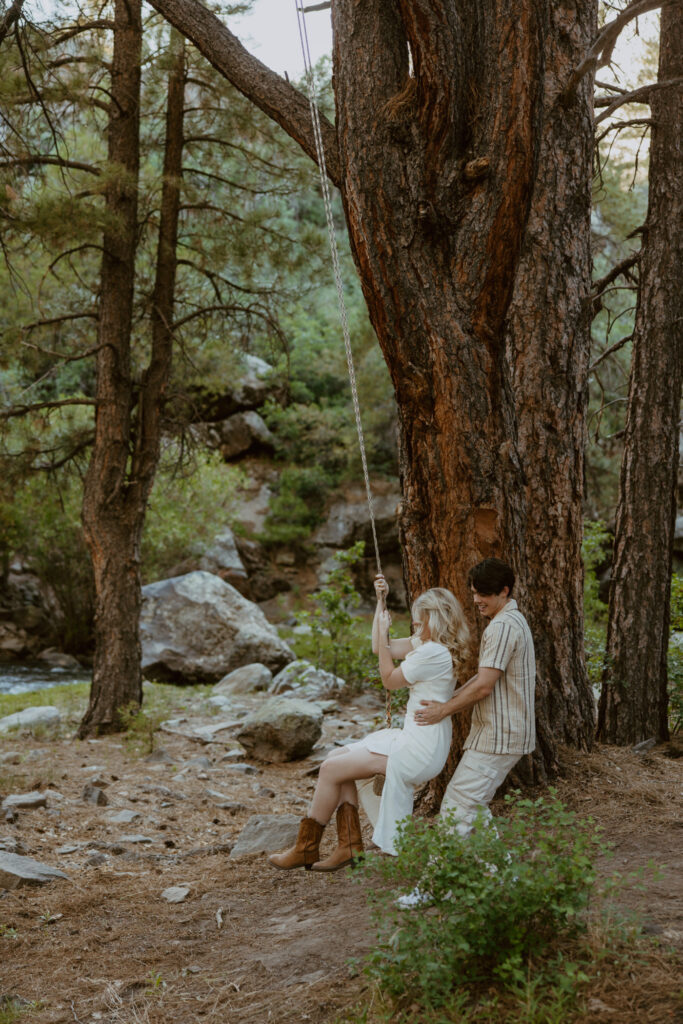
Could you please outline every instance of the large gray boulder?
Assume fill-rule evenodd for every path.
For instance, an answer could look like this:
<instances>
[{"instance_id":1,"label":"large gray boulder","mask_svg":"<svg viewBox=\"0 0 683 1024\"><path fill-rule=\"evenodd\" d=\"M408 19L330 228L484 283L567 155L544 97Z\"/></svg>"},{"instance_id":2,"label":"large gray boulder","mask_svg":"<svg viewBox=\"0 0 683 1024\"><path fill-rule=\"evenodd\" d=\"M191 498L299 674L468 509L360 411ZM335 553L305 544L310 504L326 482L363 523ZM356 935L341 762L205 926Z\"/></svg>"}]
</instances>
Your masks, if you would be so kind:
<instances>
[{"instance_id":1,"label":"large gray boulder","mask_svg":"<svg viewBox=\"0 0 683 1024\"><path fill-rule=\"evenodd\" d=\"M54 727L59 724L61 716L58 708L51 706L33 706L0 719L0 733L4 733L14 729L30 729L36 726Z\"/></svg>"},{"instance_id":2,"label":"large gray boulder","mask_svg":"<svg viewBox=\"0 0 683 1024\"><path fill-rule=\"evenodd\" d=\"M198 571L147 585L143 589L143 604L140 622L142 646L142 670L147 678L184 683L217 682L232 670L246 664L260 662L272 670L278 670L295 658L292 652L265 617L259 607L244 597L233 587L212 573Z\"/></svg>"},{"instance_id":3,"label":"large gray boulder","mask_svg":"<svg viewBox=\"0 0 683 1024\"><path fill-rule=\"evenodd\" d=\"M251 756L265 761L278 763L306 757L321 736L323 713L319 706L309 701L278 696L269 699L258 709L246 717L240 729L236 734L237 738Z\"/></svg>"},{"instance_id":4,"label":"large gray boulder","mask_svg":"<svg viewBox=\"0 0 683 1024\"><path fill-rule=\"evenodd\" d=\"M278 851L293 844L297 837L300 821L300 817L288 815L254 815L249 818L230 854L231 860L251 855Z\"/></svg>"},{"instance_id":5,"label":"large gray boulder","mask_svg":"<svg viewBox=\"0 0 683 1024\"><path fill-rule=\"evenodd\" d=\"M305 660L297 660L292 662L279 672L273 679L270 689L271 694L290 694L294 696L312 700L337 698L344 691L346 684L344 679L317 667Z\"/></svg>"}]
</instances>

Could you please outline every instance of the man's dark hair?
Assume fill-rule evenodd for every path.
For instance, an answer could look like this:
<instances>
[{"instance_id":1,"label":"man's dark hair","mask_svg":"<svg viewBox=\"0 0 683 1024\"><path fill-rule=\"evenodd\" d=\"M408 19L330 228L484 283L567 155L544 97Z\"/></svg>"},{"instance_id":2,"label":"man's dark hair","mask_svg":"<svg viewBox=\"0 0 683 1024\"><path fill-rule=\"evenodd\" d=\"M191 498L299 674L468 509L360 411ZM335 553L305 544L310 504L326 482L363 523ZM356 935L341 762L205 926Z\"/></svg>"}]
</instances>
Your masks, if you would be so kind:
<instances>
[{"instance_id":1,"label":"man's dark hair","mask_svg":"<svg viewBox=\"0 0 683 1024\"><path fill-rule=\"evenodd\" d=\"M497 558L490 557L485 559L473 567L468 574L468 584L484 597L499 593L507 586L511 596L516 578L514 572L508 564Z\"/></svg>"}]
</instances>

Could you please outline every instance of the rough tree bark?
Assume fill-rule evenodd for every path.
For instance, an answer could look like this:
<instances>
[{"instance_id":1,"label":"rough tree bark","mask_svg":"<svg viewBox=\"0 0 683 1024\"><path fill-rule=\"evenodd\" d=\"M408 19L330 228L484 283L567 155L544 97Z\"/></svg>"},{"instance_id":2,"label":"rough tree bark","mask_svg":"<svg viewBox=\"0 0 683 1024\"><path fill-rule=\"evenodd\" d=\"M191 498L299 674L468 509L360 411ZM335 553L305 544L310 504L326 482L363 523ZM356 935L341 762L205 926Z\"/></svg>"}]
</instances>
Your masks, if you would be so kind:
<instances>
[{"instance_id":1,"label":"rough tree bark","mask_svg":"<svg viewBox=\"0 0 683 1024\"><path fill-rule=\"evenodd\" d=\"M174 54L169 80L164 168L155 287L152 314L152 348L150 362L138 387L132 377L130 343L136 249L139 130L140 64L142 30L139 0L116 0L112 78L113 113L109 133L109 161L121 169L107 194L107 205L113 227L105 233L100 310L97 373L97 407L95 440L85 483L83 511L85 534L93 562L96 588L95 657L89 706L80 727L79 736L119 728L121 708L142 703L139 628L141 593L139 548L146 508L159 457L163 400L171 369L179 191L182 168L184 94L184 44L175 33L172 42Z\"/></svg>"},{"instance_id":2,"label":"rough tree bark","mask_svg":"<svg viewBox=\"0 0 683 1024\"><path fill-rule=\"evenodd\" d=\"M397 0L386 3L333 0L336 145L328 124L323 125L330 176L341 188L352 246L370 315L394 382L400 425L399 454L404 497L402 525L407 583L413 595L432 584L452 587L473 615L464 579L471 564L490 554L509 558L519 574L518 599L529 619L537 643L539 748L534 767L541 778L554 769L558 741L588 747L593 735L593 703L584 666L581 557L584 425L589 338L589 221L592 140L591 79L587 75L565 103L560 94L594 40L597 0L558 5L548 0L526 0L513 6L478 0ZM153 6L189 37L219 70L311 152L309 130L303 140L297 92L274 79L197 0L152 0ZM468 727L464 720L457 731L460 742ZM438 800L443 779L432 790Z\"/></svg>"},{"instance_id":3,"label":"rough tree bark","mask_svg":"<svg viewBox=\"0 0 683 1024\"><path fill-rule=\"evenodd\" d=\"M668 738L667 656L678 459L678 444L683 357L683 235L680 228L683 221L683 89L680 84L651 93L652 128L649 176L649 205L643 241L618 508L610 596L606 658L599 712L599 739L626 746L655 736L659 740ZM658 81L683 78L683 3L662 7Z\"/></svg>"}]
</instances>

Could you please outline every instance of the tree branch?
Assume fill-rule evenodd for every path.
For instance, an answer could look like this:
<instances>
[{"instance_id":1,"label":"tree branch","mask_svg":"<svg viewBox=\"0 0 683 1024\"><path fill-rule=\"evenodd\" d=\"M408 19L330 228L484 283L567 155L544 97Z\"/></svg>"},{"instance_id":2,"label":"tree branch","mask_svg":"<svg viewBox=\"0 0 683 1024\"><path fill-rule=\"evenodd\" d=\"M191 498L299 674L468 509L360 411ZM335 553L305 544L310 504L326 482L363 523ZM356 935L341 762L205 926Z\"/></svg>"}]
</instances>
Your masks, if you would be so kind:
<instances>
[{"instance_id":1,"label":"tree branch","mask_svg":"<svg viewBox=\"0 0 683 1024\"><path fill-rule=\"evenodd\" d=\"M628 23L643 14L661 7L668 0L632 0L618 16L604 26L591 47L571 76L561 96L563 102L570 100L583 77L610 63L613 50L620 34Z\"/></svg>"},{"instance_id":2,"label":"tree branch","mask_svg":"<svg viewBox=\"0 0 683 1024\"><path fill-rule=\"evenodd\" d=\"M221 21L197 0L151 0L151 5L195 45L214 67L246 97L287 132L317 164L317 157L308 101L304 95L249 53ZM341 182L341 168L335 127L321 114L321 129L328 176L337 187Z\"/></svg>"},{"instance_id":3,"label":"tree branch","mask_svg":"<svg viewBox=\"0 0 683 1024\"><path fill-rule=\"evenodd\" d=\"M633 333L616 342L603 352L589 367L589 372L593 372L603 361L615 352L620 349L633 339Z\"/></svg>"},{"instance_id":4,"label":"tree branch","mask_svg":"<svg viewBox=\"0 0 683 1024\"><path fill-rule=\"evenodd\" d=\"M52 409L67 406L95 406L97 402L93 399L82 399L72 398L67 399L41 402L23 406L19 406L6 410L0 410L0 419L8 419L44 409Z\"/></svg>"},{"instance_id":5,"label":"tree branch","mask_svg":"<svg viewBox=\"0 0 683 1024\"><path fill-rule=\"evenodd\" d=\"M617 109L621 106L628 103L648 103L648 97L655 91L671 87L683 83L683 78L680 77L666 81L652 83L610 100L609 104L605 110L595 119L594 123L596 126L610 116Z\"/></svg>"},{"instance_id":6,"label":"tree branch","mask_svg":"<svg viewBox=\"0 0 683 1024\"><path fill-rule=\"evenodd\" d=\"M94 175L100 175L102 170L84 162L68 160L55 155L35 155L29 157L17 158L10 160L0 161L0 167L22 166L29 167L36 165L52 165L85 171Z\"/></svg>"},{"instance_id":7,"label":"tree branch","mask_svg":"<svg viewBox=\"0 0 683 1024\"><path fill-rule=\"evenodd\" d=\"M628 272L640 259L640 252L636 252L617 263L606 275L593 283L592 289L597 297L608 286L622 274L630 279Z\"/></svg>"},{"instance_id":8,"label":"tree branch","mask_svg":"<svg viewBox=\"0 0 683 1024\"><path fill-rule=\"evenodd\" d=\"M652 126L655 122L650 118L635 118L624 121L615 122L605 128L595 140L596 144L600 142L612 131L620 131L627 127L636 126Z\"/></svg>"}]
</instances>

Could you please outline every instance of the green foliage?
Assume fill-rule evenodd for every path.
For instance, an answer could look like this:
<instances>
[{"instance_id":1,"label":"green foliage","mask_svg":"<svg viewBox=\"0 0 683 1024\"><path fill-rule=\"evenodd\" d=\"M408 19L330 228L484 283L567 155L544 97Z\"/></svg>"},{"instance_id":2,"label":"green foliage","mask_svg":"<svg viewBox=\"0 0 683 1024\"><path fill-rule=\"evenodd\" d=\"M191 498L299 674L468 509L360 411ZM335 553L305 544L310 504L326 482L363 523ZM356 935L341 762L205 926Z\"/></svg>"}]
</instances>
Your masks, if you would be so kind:
<instances>
[{"instance_id":1,"label":"green foliage","mask_svg":"<svg viewBox=\"0 0 683 1024\"><path fill-rule=\"evenodd\" d=\"M582 546L582 555L584 570L584 642L588 675L593 687L598 689L601 685L606 645L606 625L608 606L599 598L599 583L597 572L599 566L605 559L610 538L604 523L587 520L584 524L584 534Z\"/></svg>"},{"instance_id":2,"label":"green foliage","mask_svg":"<svg viewBox=\"0 0 683 1024\"><path fill-rule=\"evenodd\" d=\"M155 747L155 735L159 728L164 715L149 710L143 711L137 703L132 702L118 710L119 721L125 734L125 743L129 752L140 756L144 756L152 753Z\"/></svg>"},{"instance_id":3,"label":"green foliage","mask_svg":"<svg viewBox=\"0 0 683 1024\"><path fill-rule=\"evenodd\" d=\"M669 720L671 732L675 733L683 729L683 577L673 574L671 585L671 631L668 652L669 712Z\"/></svg>"},{"instance_id":4,"label":"green foliage","mask_svg":"<svg viewBox=\"0 0 683 1024\"><path fill-rule=\"evenodd\" d=\"M163 578L184 559L190 556L199 556L218 533L231 523L239 488L243 482L243 474L238 468L225 465L217 453L197 452L190 463L181 464L176 446L170 446L163 455L149 502L142 539L142 574L145 582Z\"/></svg>"},{"instance_id":5,"label":"green foliage","mask_svg":"<svg viewBox=\"0 0 683 1024\"><path fill-rule=\"evenodd\" d=\"M445 818L435 828L411 819L402 827L397 858L367 858L365 872L386 884L371 893L380 943L367 957L366 970L393 998L412 999L427 1007L437 1007L450 1002L454 988L467 991L482 986L521 991L527 983L531 959L535 981L551 985L557 991L571 996L585 976L579 965L565 961L557 942L585 929L585 916L596 882L595 858L606 850L591 820L581 821L551 793L547 799L509 799L509 814L496 820L495 829L481 820L470 837L462 839ZM396 890L411 890L416 884L433 896L431 909L398 910L394 903Z\"/></svg>"},{"instance_id":6,"label":"green foliage","mask_svg":"<svg viewBox=\"0 0 683 1024\"><path fill-rule=\"evenodd\" d=\"M351 689L359 690L379 675L376 656L372 655L368 625L353 614L360 605L360 596L354 587L351 568L363 558L364 542L360 541L346 551L337 552L333 557L335 564L324 586L313 595L314 610L310 613L304 612L299 617L302 623L310 625L312 632L311 637L296 637L297 655L308 659L327 671L344 678Z\"/></svg>"},{"instance_id":7,"label":"green foliage","mask_svg":"<svg viewBox=\"0 0 683 1024\"><path fill-rule=\"evenodd\" d=\"M308 467L299 467L293 466L283 470L277 484L275 496L271 499L269 511L260 540L266 544L288 544L301 542L306 539L317 525L322 522L326 498L331 486L330 477L321 466L313 465Z\"/></svg>"}]
</instances>

